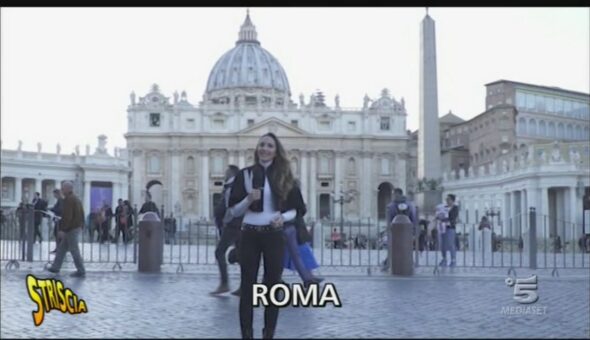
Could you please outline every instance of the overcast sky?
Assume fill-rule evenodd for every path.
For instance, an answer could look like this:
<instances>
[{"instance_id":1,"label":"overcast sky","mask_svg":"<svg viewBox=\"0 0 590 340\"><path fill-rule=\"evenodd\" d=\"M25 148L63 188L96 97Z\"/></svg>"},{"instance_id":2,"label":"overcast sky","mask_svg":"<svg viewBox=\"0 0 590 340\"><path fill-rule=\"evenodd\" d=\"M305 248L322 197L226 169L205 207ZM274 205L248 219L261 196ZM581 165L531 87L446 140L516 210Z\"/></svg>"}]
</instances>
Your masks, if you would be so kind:
<instances>
[{"instance_id":1,"label":"overcast sky","mask_svg":"<svg viewBox=\"0 0 590 340\"><path fill-rule=\"evenodd\" d=\"M76 144L96 146L98 134L108 135L108 148L125 147L126 111L132 89L141 97L148 92L152 83L157 83L165 95L171 97L174 91L186 90L191 104L200 101L211 69L219 57L234 46L246 13L246 8L1 8L1 131L2 149L15 149L19 140L23 141L23 150L36 150L36 142L42 142L44 151L55 152L57 142L61 143L63 153L72 153ZM425 8L251 8L251 18L257 29L261 45L277 58L287 73L294 103L303 92L307 100L315 89L325 92L328 105L332 105L338 92L342 107L362 107L364 93L376 99L384 87L397 99L404 97L409 115L408 129L414 130L418 127L419 69L419 27L425 13ZM441 116L450 110L466 120L484 111L485 84L500 79L552 86L589 93L590 83L590 10L586 8L430 8L429 12L436 23L438 70L439 110Z\"/></svg>"}]
</instances>

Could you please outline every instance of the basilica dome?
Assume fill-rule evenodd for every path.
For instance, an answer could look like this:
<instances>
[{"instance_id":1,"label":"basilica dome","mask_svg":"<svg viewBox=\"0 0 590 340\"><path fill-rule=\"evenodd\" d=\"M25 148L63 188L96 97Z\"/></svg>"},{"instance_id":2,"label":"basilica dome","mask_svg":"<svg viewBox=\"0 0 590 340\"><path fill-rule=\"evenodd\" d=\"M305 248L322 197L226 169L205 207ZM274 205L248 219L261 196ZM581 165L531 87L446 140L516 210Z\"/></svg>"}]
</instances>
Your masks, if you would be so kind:
<instances>
[{"instance_id":1,"label":"basilica dome","mask_svg":"<svg viewBox=\"0 0 590 340\"><path fill-rule=\"evenodd\" d=\"M273 90L279 93L290 96L290 89L288 80L284 70L276 58L270 53L262 47L257 39L257 33L255 27L252 23L248 13L239 33L239 39L236 43L236 46L221 56L212 69L209 76L206 89L206 94L210 94L220 91L238 89L260 89Z\"/></svg>"}]
</instances>

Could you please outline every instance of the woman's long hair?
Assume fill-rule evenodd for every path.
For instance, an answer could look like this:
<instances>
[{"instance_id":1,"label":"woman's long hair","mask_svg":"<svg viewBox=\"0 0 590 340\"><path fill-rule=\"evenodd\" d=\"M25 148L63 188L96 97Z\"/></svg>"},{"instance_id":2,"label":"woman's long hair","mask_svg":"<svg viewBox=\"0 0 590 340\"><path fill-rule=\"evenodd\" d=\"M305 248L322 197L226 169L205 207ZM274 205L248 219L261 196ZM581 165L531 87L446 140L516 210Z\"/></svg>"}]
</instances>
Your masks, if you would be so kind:
<instances>
[{"instance_id":1,"label":"woman's long hair","mask_svg":"<svg viewBox=\"0 0 590 340\"><path fill-rule=\"evenodd\" d=\"M286 200L289 193L292 189L294 185L294 177L291 170L291 166L285 150L281 143L274 133L269 132L260 137L260 139L266 136L270 137L274 140L276 149L275 157L273 161L273 166L274 170L269 174L269 181L275 189L281 201ZM258 149L258 144L254 154L255 164L259 164Z\"/></svg>"}]
</instances>

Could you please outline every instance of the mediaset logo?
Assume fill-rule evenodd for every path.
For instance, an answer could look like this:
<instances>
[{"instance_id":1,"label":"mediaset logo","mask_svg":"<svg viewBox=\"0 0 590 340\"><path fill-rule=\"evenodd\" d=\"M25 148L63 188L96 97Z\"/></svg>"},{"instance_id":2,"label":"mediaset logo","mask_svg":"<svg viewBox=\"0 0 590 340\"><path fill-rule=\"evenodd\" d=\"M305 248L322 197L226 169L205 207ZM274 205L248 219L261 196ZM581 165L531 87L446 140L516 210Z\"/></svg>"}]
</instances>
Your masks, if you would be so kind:
<instances>
[{"instance_id":1,"label":"mediaset logo","mask_svg":"<svg viewBox=\"0 0 590 340\"><path fill-rule=\"evenodd\" d=\"M524 304L528 306L503 306L501 310L501 314L506 315L543 315L547 313L547 306L530 306L539 300L539 297L537 291L538 286L537 281L537 275L532 275L531 277L522 279L514 279L510 277L505 279L505 284L509 287L514 287L513 296L514 300L520 304Z\"/></svg>"},{"instance_id":2,"label":"mediaset logo","mask_svg":"<svg viewBox=\"0 0 590 340\"><path fill-rule=\"evenodd\" d=\"M253 305L258 306L261 304L265 306L273 305L277 307L284 307L288 305L296 307L302 306L305 307L325 307L327 303L331 303L336 307L343 307L334 284L330 283L326 283L321 291L318 284L312 284L306 289L302 283L295 283L291 286L282 283L273 285L270 289L264 284L253 284Z\"/></svg>"},{"instance_id":3,"label":"mediaset logo","mask_svg":"<svg viewBox=\"0 0 590 340\"><path fill-rule=\"evenodd\" d=\"M55 279L39 279L29 273L26 278L26 283L29 296L32 301L37 304L38 309L32 313L35 326L39 326L44 322L45 313L48 313L52 310L58 310L64 313L74 314L87 313L88 309L85 301L81 299L69 288L65 288L62 281Z\"/></svg>"}]
</instances>

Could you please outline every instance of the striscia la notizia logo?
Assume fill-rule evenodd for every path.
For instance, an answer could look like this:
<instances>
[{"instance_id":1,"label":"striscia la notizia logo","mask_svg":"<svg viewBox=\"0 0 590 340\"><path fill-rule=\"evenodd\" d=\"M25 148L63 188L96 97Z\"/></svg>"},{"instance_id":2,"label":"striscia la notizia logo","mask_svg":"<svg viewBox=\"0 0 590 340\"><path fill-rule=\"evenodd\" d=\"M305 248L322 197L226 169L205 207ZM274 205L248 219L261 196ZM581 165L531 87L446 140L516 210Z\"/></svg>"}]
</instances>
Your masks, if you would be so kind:
<instances>
[{"instance_id":1,"label":"striscia la notizia logo","mask_svg":"<svg viewBox=\"0 0 590 340\"><path fill-rule=\"evenodd\" d=\"M55 279L41 279L37 278L33 275L29 274L26 279L27 290L30 298L37 306L37 310L32 312L33 319L35 326L39 326L44 322L45 313L48 313L52 310L57 310L63 313L68 313L73 315L88 312L88 308L86 302L82 299L70 289L65 287L62 281Z\"/></svg>"}]
</instances>

